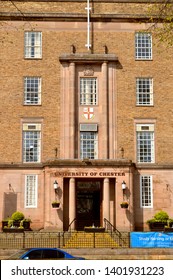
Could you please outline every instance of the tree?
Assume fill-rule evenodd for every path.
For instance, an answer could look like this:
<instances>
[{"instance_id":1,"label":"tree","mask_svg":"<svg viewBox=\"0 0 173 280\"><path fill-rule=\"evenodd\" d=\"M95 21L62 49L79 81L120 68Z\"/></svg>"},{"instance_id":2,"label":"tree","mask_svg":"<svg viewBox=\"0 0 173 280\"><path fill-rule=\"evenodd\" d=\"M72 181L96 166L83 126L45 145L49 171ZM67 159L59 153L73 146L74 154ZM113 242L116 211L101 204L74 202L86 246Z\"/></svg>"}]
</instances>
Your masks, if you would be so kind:
<instances>
[{"instance_id":1,"label":"tree","mask_svg":"<svg viewBox=\"0 0 173 280\"><path fill-rule=\"evenodd\" d=\"M0 35L0 43L5 43L3 42L7 41L11 43L13 42L9 39L8 41L8 28L12 26L10 22L6 20L4 14L9 12L9 13L11 12L17 15L16 16L16 17L20 16L20 20L21 20L24 22L23 27L24 27L26 23L29 24L29 25L32 30L32 26L30 22L23 11L22 12L22 8L19 7L18 2L11 0L3 1L5 0L0 0L0 32L2 27L3 31L3 35ZM16 30L16 27L12 27L15 28ZM22 0L21 2L23 2Z\"/></svg>"},{"instance_id":2,"label":"tree","mask_svg":"<svg viewBox=\"0 0 173 280\"><path fill-rule=\"evenodd\" d=\"M154 4L150 5L149 10L149 22L153 24L151 26L150 28L154 33L156 37L160 43L165 43L169 46L172 46L173 44L173 1L171 0L162 0L160 1L156 0Z\"/></svg>"}]
</instances>

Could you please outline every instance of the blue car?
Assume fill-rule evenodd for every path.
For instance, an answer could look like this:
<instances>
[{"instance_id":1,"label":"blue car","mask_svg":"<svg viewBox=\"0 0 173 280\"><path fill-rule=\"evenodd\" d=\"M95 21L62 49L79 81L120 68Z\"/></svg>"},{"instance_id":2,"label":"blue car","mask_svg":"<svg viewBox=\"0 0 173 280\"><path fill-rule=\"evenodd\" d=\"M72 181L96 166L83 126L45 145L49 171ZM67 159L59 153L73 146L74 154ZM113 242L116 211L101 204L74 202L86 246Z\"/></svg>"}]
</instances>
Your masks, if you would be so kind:
<instances>
[{"instance_id":1,"label":"blue car","mask_svg":"<svg viewBox=\"0 0 173 280\"><path fill-rule=\"evenodd\" d=\"M23 254L19 256L19 259L26 260L33 260L50 259L58 259L75 260L84 260L84 258L80 257L76 257L58 248L33 248L31 249L30 249Z\"/></svg>"}]
</instances>

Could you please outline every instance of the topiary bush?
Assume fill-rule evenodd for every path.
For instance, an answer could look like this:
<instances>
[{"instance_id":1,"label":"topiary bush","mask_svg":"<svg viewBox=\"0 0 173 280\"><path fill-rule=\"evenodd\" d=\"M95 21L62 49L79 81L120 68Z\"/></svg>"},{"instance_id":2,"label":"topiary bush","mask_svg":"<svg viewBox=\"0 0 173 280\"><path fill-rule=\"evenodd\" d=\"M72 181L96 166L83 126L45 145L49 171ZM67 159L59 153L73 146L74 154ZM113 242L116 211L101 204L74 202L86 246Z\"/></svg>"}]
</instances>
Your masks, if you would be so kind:
<instances>
[{"instance_id":1,"label":"topiary bush","mask_svg":"<svg viewBox=\"0 0 173 280\"><path fill-rule=\"evenodd\" d=\"M155 214L153 218L147 221L148 224L154 223L156 222L167 223L168 219L169 221L169 215L164 211L163 210L159 211L159 212Z\"/></svg>"},{"instance_id":2,"label":"topiary bush","mask_svg":"<svg viewBox=\"0 0 173 280\"><path fill-rule=\"evenodd\" d=\"M15 221L20 221L24 219L25 218L23 213L18 211L17 211L13 213L11 217L12 220Z\"/></svg>"},{"instance_id":3,"label":"topiary bush","mask_svg":"<svg viewBox=\"0 0 173 280\"><path fill-rule=\"evenodd\" d=\"M167 222L167 221L169 218L169 216L166 212L161 210L161 211L155 214L154 217L155 221L162 222Z\"/></svg>"},{"instance_id":4,"label":"topiary bush","mask_svg":"<svg viewBox=\"0 0 173 280\"><path fill-rule=\"evenodd\" d=\"M31 220L30 218L26 219L23 213L18 211L16 211L7 219L2 221L2 230L6 232L13 232L10 230L16 230L16 232L18 232L17 230L29 231L31 230L30 226Z\"/></svg>"},{"instance_id":5,"label":"topiary bush","mask_svg":"<svg viewBox=\"0 0 173 280\"><path fill-rule=\"evenodd\" d=\"M173 219L170 219L168 214L164 211L162 210L158 212L157 212L152 219L148 220L147 223L149 226L150 230L155 231L163 231L165 227L165 226L170 227L172 227L173 225Z\"/></svg>"}]
</instances>

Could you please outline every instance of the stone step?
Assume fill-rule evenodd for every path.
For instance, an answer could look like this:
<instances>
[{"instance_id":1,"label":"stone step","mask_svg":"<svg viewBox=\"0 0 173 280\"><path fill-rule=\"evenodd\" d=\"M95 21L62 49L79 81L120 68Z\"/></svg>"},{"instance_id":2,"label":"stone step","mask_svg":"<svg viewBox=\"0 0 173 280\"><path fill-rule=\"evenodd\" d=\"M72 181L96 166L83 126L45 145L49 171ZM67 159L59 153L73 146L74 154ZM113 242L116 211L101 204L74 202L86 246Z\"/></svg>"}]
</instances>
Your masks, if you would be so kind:
<instances>
[{"instance_id":1,"label":"stone step","mask_svg":"<svg viewBox=\"0 0 173 280\"><path fill-rule=\"evenodd\" d=\"M87 248L91 247L91 248L95 247L100 248L105 248L105 247L109 248L116 247L118 248L119 246L117 242L111 237L109 233L94 233L96 234L91 233L79 232L74 232L66 243L64 247L65 248Z\"/></svg>"}]
</instances>

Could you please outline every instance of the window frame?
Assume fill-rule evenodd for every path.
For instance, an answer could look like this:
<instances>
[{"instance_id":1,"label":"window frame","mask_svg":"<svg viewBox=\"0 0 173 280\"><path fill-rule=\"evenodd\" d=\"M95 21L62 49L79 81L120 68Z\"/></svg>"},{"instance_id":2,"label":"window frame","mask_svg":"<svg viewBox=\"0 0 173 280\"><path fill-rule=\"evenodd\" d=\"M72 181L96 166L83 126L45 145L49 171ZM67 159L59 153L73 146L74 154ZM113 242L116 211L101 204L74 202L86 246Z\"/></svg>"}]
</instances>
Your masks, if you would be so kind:
<instances>
[{"instance_id":1,"label":"window frame","mask_svg":"<svg viewBox=\"0 0 173 280\"><path fill-rule=\"evenodd\" d=\"M98 78L96 77L80 77L79 81L80 95L80 105L90 106L94 106L98 105ZM91 91L87 92L86 93L87 86L90 87ZM87 82L88 80L88 84ZM91 82L92 80L92 84Z\"/></svg>"},{"instance_id":2,"label":"window frame","mask_svg":"<svg viewBox=\"0 0 173 280\"><path fill-rule=\"evenodd\" d=\"M140 207L143 208L153 208L153 179L152 175L144 174L142 175L140 175ZM144 185L145 181L143 181L147 179L148 180L148 184ZM147 206L145 201L147 200L146 198L148 196L148 204Z\"/></svg>"},{"instance_id":3,"label":"window frame","mask_svg":"<svg viewBox=\"0 0 173 280\"><path fill-rule=\"evenodd\" d=\"M155 163L155 129L154 124L136 124L136 143L137 159L137 163L140 164L150 164ZM144 161L138 160L142 158L151 158L151 160L142 160ZM143 130L141 129L147 127L145 128L149 127L149 129L143 129ZM150 140L149 137L147 140L147 136L150 136ZM149 154L149 150L151 151ZM142 136L143 138L143 139L141 138ZM148 152L145 152L146 151Z\"/></svg>"},{"instance_id":4,"label":"window frame","mask_svg":"<svg viewBox=\"0 0 173 280\"><path fill-rule=\"evenodd\" d=\"M153 78L145 77L137 77L136 80L136 105L139 106L153 106ZM142 101L141 101L139 100L143 100L143 103ZM148 99L149 101L148 103L147 101ZM144 101L145 100L146 100L145 103Z\"/></svg>"},{"instance_id":5,"label":"window frame","mask_svg":"<svg viewBox=\"0 0 173 280\"><path fill-rule=\"evenodd\" d=\"M42 32L38 31L25 31L24 38L24 55L25 59L41 59L42 57ZM38 37L35 36L37 35Z\"/></svg>"},{"instance_id":6,"label":"window frame","mask_svg":"<svg viewBox=\"0 0 173 280\"><path fill-rule=\"evenodd\" d=\"M135 59L138 60L152 60L152 35L151 33L143 32L136 32L135 35Z\"/></svg>"},{"instance_id":7,"label":"window frame","mask_svg":"<svg viewBox=\"0 0 173 280\"><path fill-rule=\"evenodd\" d=\"M26 76L28 77L24 77L24 105L41 105L41 89L42 81L41 77L36 77ZM37 98L38 102L31 101L33 100L31 99L36 100ZM29 87L30 91L28 91L28 89ZM36 80L37 82L37 87L36 84ZM32 96L33 95L35 96Z\"/></svg>"},{"instance_id":8,"label":"window frame","mask_svg":"<svg viewBox=\"0 0 173 280\"><path fill-rule=\"evenodd\" d=\"M23 163L40 163L41 161L41 124L37 123L32 124L30 123L25 124L27 123L23 124L22 137L22 144L23 142L22 151L22 155ZM31 159L31 157L33 157L33 160L29 160L27 160L27 153L28 145L30 145L30 147L28 151L29 155L28 154L29 159ZM29 127L33 127L31 126L38 128L36 129L28 129ZM34 160L35 157L38 160ZM33 149L33 151L30 150ZM38 136L35 136L36 135Z\"/></svg>"},{"instance_id":9,"label":"window frame","mask_svg":"<svg viewBox=\"0 0 173 280\"><path fill-rule=\"evenodd\" d=\"M86 158L91 159L98 159L98 132L94 131L80 131L80 158L82 159ZM87 139L87 135L91 137L92 135L94 136L92 140L92 138L89 138ZM86 138L86 139L85 139L81 136L85 134ZM94 148L93 153L91 146L95 147ZM83 142L87 142L86 144ZM90 151L87 151L88 150Z\"/></svg>"},{"instance_id":10,"label":"window frame","mask_svg":"<svg viewBox=\"0 0 173 280\"><path fill-rule=\"evenodd\" d=\"M25 177L25 208L37 208L38 198L38 175L36 174L26 174ZM33 181L33 182L29 183L29 178L32 178ZM33 186L32 184L34 182ZM33 196L34 194L34 198ZM32 200L32 204L31 202Z\"/></svg>"}]
</instances>

